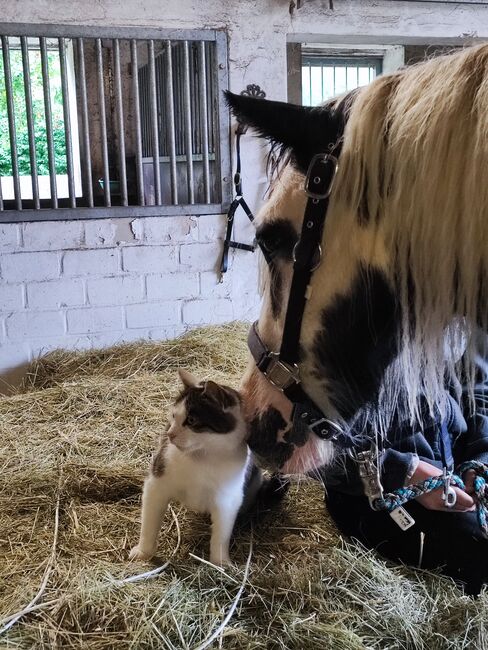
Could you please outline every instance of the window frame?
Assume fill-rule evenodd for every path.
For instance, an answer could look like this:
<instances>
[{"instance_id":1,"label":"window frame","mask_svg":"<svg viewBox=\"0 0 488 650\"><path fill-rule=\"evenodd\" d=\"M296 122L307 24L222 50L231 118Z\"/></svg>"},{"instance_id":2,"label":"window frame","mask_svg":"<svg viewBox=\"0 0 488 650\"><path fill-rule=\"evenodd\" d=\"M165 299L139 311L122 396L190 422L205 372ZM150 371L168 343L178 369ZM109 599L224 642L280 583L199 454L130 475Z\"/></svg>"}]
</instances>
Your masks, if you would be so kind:
<instances>
[{"instance_id":1,"label":"window frame","mask_svg":"<svg viewBox=\"0 0 488 650\"><path fill-rule=\"evenodd\" d=\"M231 171L230 115L222 92L229 87L228 50L228 40L226 32L220 30L204 29L172 29L145 27L118 27L54 24L0 23L0 34L7 37L58 38L74 39L78 38L95 39L105 39L170 41L204 41L215 42L215 48L217 68L215 72L218 113L216 117L216 139L219 143L219 166L216 173L220 178L220 202L206 204L148 205L77 207L66 207L33 209L29 208L17 209L5 209L0 211L0 223L18 223L36 221L83 220L109 218L164 216L211 214L221 214L227 211L232 198Z\"/></svg>"}]
</instances>

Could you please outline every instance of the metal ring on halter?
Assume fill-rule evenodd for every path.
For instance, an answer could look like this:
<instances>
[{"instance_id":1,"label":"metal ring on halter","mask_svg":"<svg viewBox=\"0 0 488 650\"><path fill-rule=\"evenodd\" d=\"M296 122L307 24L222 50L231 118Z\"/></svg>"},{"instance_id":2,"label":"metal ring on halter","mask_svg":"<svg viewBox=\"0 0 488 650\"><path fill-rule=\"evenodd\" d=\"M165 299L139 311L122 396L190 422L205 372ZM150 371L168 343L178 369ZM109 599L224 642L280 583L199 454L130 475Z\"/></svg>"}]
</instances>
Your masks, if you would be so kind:
<instances>
[{"instance_id":1,"label":"metal ring on halter","mask_svg":"<svg viewBox=\"0 0 488 650\"><path fill-rule=\"evenodd\" d=\"M317 244L316 255L317 253L317 260L310 270L311 270L312 273L314 271L320 266L322 258L322 248L320 244ZM300 242L300 241L301 240L297 241L293 248L292 255L292 259L295 264L297 260L296 255L296 251L298 246Z\"/></svg>"}]
</instances>

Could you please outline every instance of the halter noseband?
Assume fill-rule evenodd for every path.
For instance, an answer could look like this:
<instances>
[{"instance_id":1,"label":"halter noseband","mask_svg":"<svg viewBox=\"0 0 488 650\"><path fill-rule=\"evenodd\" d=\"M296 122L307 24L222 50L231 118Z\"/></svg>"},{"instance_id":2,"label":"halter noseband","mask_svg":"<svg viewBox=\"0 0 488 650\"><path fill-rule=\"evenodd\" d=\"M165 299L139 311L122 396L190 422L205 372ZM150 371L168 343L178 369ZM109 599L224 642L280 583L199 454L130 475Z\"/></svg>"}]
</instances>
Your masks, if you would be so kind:
<instances>
[{"instance_id":1,"label":"halter noseband","mask_svg":"<svg viewBox=\"0 0 488 650\"><path fill-rule=\"evenodd\" d=\"M321 153L314 156L309 165L304 187L304 191L308 197L300 236L293 250L293 275L284 324L280 352L271 351L266 347L259 335L256 321L251 327L248 338L248 345L257 367L272 385L278 388L293 404L292 420L294 429L300 436L310 430L323 440L331 440L343 448L352 446L352 439L336 424L328 419L302 388L299 369L299 344L301 327L312 275L321 262L322 251L320 245L331 193L338 166L338 158L332 154Z\"/></svg>"}]
</instances>

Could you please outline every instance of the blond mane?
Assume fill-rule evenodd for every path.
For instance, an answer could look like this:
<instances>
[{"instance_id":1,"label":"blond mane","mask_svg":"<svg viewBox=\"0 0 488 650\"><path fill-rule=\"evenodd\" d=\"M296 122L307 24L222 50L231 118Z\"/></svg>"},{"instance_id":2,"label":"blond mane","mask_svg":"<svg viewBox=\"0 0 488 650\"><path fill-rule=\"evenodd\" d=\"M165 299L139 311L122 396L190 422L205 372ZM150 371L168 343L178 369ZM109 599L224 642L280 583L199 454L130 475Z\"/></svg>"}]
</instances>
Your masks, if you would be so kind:
<instances>
[{"instance_id":1,"label":"blond mane","mask_svg":"<svg viewBox=\"0 0 488 650\"><path fill-rule=\"evenodd\" d=\"M388 375L393 383L400 382L407 394L410 411L413 417L418 393L425 393L431 406L441 401L446 378L456 381L464 371L473 382L472 366L467 362L461 369L458 354L477 324L487 329L488 277L488 44L420 64L379 78L360 93L353 105L345 132L340 168L335 187L334 211L355 215L365 228L380 229L390 255L390 278L397 290L402 311L401 354L395 371Z\"/></svg>"}]
</instances>

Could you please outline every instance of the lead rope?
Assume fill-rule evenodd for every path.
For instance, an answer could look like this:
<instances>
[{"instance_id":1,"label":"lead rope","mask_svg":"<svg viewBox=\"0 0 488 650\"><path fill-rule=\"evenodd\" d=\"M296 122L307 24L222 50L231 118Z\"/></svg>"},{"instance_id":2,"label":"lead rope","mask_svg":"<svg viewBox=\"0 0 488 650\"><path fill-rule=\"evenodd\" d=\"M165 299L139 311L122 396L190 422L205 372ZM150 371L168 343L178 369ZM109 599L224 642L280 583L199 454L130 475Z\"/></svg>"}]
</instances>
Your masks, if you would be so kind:
<instances>
[{"instance_id":1,"label":"lead rope","mask_svg":"<svg viewBox=\"0 0 488 650\"><path fill-rule=\"evenodd\" d=\"M467 461L459 466L457 474L453 474L449 477L449 484L464 490L465 484L462 478L468 470L475 470L474 489L473 499L476 505L477 517L479 525L485 538L488 538L488 466L478 461ZM385 510L391 514L406 503L424 494L428 493L446 485L446 473L437 477L431 477L417 484L402 487L374 499L371 504L374 510Z\"/></svg>"}]
</instances>

